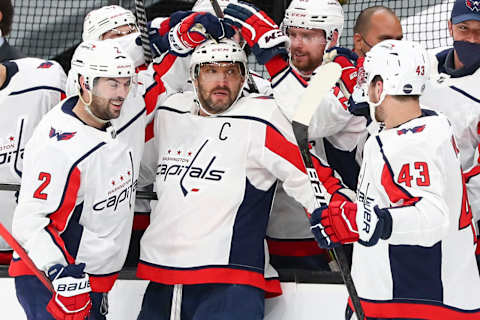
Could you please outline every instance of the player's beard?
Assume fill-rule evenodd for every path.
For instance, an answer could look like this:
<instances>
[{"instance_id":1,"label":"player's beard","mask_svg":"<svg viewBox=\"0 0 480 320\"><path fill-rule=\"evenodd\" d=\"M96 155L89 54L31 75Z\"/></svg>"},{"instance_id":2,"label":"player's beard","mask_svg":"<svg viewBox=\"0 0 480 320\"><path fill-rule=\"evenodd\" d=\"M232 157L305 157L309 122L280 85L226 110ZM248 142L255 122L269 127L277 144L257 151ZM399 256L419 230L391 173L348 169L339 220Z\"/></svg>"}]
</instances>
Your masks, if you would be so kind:
<instances>
[{"instance_id":1,"label":"player's beard","mask_svg":"<svg viewBox=\"0 0 480 320\"><path fill-rule=\"evenodd\" d=\"M221 113L227 110L234 102L238 94L239 90L233 92L229 87L225 86L217 86L210 90L206 89L199 82L198 87L198 96L199 100L203 107L208 113L215 114ZM215 97L215 90L225 91L226 95L222 97Z\"/></svg>"},{"instance_id":2,"label":"player's beard","mask_svg":"<svg viewBox=\"0 0 480 320\"><path fill-rule=\"evenodd\" d=\"M291 61L295 68L301 72L307 74L311 74L316 68L322 64L323 58L323 54L320 55L316 54L312 56L311 52L295 49L291 51ZM301 56L296 56L299 54Z\"/></svg>"},{"instance_id":3,"label":"player's beard","mask_svg":"<svg viewBox=\"0 0 480 320\"><path fill-rule=\"evenodd\" d=\"M117 119L120 115L121 109L123 106L124 98L119 97L112 99L108 99L100 96L92 95L92 101L90 105L90 109L94 115L101 119L106 120ZM113 103L116 106L112 106Z\"/></svg>"}]
</instances>

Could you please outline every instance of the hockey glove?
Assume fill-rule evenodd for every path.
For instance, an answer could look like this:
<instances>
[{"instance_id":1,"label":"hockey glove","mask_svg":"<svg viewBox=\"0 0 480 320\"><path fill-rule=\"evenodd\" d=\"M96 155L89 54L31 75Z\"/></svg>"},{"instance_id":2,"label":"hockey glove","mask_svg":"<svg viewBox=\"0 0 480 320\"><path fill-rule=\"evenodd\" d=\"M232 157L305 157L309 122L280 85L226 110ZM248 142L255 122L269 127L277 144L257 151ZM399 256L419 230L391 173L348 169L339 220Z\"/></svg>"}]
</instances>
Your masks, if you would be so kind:
<instances>
[{"instance_id":1,"label":"hockey glove","mask_svg":"<svg viewBox=\"0 0 480 320\"><path fill-rule=\"evenodd\" d=\"M88 315L92 306L89 293L91 290L88 275L84 273L85 263L79 264L72 264L65 266L58 264L50 267L47 274L51 281L55 291L46 308L49 313L57 320L84 320Z\"/></svg>"},{"instance_id":2,"label":"hockey glove","mask_svg":"<svg viewBox=\"0 0 480 320\"><path fill-rule=\"evenodd\" d=\"M372 246L376 244L379 239L388 239L391 234L392 223L391 216L387 209L380 209L375 205L373 212L369 212L363 209L357 210L357 204L352 202L345 201L343 202L331 202L328 207L324 206L314 211L310 219L311 229L320 247L330 249L340 245L357 241L366 246ZM357 222L361 222L362 229L358 229Z\"/></svg>"},{"instance_id":3,"label":"hockey glove","mask_svg":"<svg viewBox=\"0 0 480 320\"><path fill-rule=\"evenodd\" d=\"M196 12L189 15L168 32L168 42L170 50L173 54L180 56L186 56L195 48L205 41L206 41L209 36L217 40L225 38L231 38L234 34L234 29L229 25L220 20L212 14L208 13Z\"/></svg>"},{"instance_id":4,"label":"hockey glove","mask_svg":"<svg viewBox=\"0 0 480 320\"><path fill-rule=\"evenodd\" d=\"M323 57L323 64L327 63L332 62L338 63L342 68L342 72L341 77L339 83L339 87L346 98L349 99L357 82L357 74L358 69L355 65L358 57L355 53L348 49L339 47L334 47L327 50Z\"/></svg>"},{"instance_id":5,"label":"hockey glove","mask_svg":"<svg viewBox=\"0 0 480 320\"><path fill-rule=\"evenodd\" d=\"M226 22L239 28L241 34L251 49L260 64L264 64L279 54L286 54L285 43L288 43L288 37L283 33L272 19L264 12L249 4L240 2L237 4L229 3L224 11Z\"/></svg>"},{"instance_id":6,"label":"hockey glove","mask_svg":"<svg viewBox=\"0 0 480 320\"><path fill-rule=\"evenodd\" d=\"M194 11L178 11L175 12L167 18L163 17L159 17L149 21L147 25L150 44L151 49L154 57L157 57L169 50L168 37L166 37L169 31L183 19L192 14Z\"/></svg>"},{"instance_id":7,"label":"hockey glove","mask_svg":"<svg viewBox=\"0 0 480 320\"><path fill-rule=\"evenodd\" d=\"M366 82L363 66L364 58L362 57L357 60L357 69L358 67L357 76L357 82L354 87L352 94L349 99L349 104L348 108L350 113L357 116L364 116L370 122L370 114L368 100L368 85L364 82Z\"/></svg>"}]
</instances>

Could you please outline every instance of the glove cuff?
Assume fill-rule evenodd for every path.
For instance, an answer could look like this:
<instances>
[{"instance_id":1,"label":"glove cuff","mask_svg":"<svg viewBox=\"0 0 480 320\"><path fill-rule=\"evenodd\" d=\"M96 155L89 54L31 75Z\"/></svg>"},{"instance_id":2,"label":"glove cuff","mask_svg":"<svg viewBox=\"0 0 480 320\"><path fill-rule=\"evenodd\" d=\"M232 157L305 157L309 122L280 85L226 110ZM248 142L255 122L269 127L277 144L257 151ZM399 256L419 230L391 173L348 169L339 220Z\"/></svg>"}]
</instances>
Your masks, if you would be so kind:
<instances>
[{"instance_id":1,"label":"glove cuff","mask_svg":"<svg viewBox=\"0 0 480 320\"><path fill-rule=\"evenodd\" d=\"M260 48L257 43L252 47L252 51L256 58L259 64L260 64L264 65L276 56L279 55L283 55L283 56L287 55L287 51L285 47L282 45L278 45L274 47L266 49L264 48Z\"/></svg>"},{"instance_id":2,"label":"glove cuff","mask_svg":"<svg viewBox=\"0 0 480 320\"><path fill-rule=\"evenodd\" d=\"M388 209L380 209L377 207L373 208L379 219L383 221L383 228L381 233L380 236L381 239L385 240L389 239L392 233L392 224L393 224L391 215Z\"/></svg>"}]
</instances>

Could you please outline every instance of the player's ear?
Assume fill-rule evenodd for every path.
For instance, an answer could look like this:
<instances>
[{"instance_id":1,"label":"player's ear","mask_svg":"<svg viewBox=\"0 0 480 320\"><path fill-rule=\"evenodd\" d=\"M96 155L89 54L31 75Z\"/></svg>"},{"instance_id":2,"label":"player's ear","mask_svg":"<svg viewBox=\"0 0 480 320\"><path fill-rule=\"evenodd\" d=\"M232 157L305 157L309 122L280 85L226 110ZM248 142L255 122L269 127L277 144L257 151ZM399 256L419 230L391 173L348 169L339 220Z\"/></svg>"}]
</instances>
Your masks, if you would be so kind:
<instances>
[{"instance_id":1,"label":"player's ear","mask_svg":"<svg viewBox=\"0 0 480 320\"><path fill-rule=\"evenodd\" d=\"M89 86L88 85L85 81L85 80L84 76L80 75L82 76L79 76L79 81L80 87L82 90L82 91L86 90L90 90Z\"/></svg>"},{"instance_id":2,"label":"player's ear","mask_svg":"<svg viewBox=\"0 0 480 320\"><path fill-rule=\"evenodd\" d=\"M354 51L357 53L361 52L362 42L362 35L359 33L354 33L353 38L354 47Z\"/></svg>"}]
</instances>

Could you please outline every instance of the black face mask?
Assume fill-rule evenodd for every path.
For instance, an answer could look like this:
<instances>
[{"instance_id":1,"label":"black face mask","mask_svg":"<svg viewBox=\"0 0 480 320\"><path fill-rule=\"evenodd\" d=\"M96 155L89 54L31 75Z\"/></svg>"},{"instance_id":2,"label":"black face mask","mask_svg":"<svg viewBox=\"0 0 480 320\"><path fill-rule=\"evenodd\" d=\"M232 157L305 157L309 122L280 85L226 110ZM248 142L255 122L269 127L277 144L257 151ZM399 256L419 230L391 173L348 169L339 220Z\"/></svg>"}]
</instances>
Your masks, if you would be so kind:
<instances>
[{"instance_id":1,"label":"black face mask","mask_svg":"<svg viewBox=\"0 0 480 320\"><path fill-rule=\"evenodd\" d=\"M480 43L474 43L463 41L454 41L454 48L460 61L463 63L465 69L470 69L474 68L475 69L480 66Z\"/></svg>"}]
</instances>

